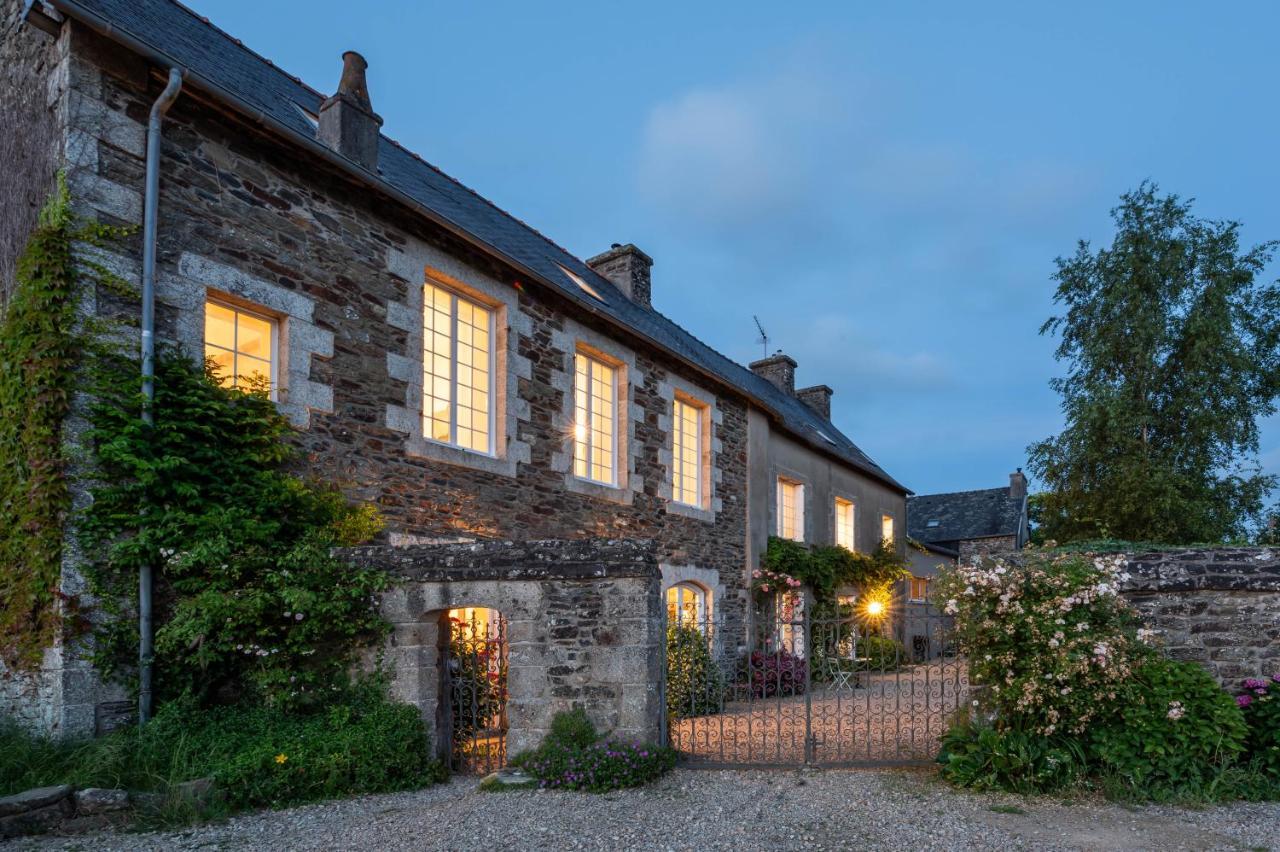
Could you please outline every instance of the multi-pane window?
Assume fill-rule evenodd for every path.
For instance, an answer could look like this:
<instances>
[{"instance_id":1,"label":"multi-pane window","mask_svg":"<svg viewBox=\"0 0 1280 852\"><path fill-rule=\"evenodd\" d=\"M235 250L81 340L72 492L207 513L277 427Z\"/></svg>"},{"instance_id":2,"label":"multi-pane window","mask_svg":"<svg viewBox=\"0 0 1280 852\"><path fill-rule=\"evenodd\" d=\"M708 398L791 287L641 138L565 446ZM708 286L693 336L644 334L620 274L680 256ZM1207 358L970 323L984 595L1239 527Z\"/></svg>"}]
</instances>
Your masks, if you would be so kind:
<instances>
[{"instance_id":1,"label":"multi-pane window","mask_svg":"<svg viewBox=\"0 0 1280 852\"><path fill-rule=\"evenodd\" d=\"M927 600L928 596L929 578L917 577L914 576L910 578L909 600L913 602L923 602Z\"/></svg>"},{"instance_id":2,"label":"multi-pane window","mask_svg":"<svg viewBox=\"0 0 1280 852\"><path fill-rule=\"evenodd\" d=\"M210 300L205 304L205 357L213 362L221 383L224 387L269 388L273 399L275 395L275 381L277 324L274 320L228 304Z\"/></svg>"},{"instance_id":3,"label":"multi-pane window","mask_svg":"<svg viewBox=\"0 0 1280 852\"><path fill-rule=\"evenodd\" d=\"M855 550L855 540L854 536L855 524L855 509L852 501L837 497L835 501L835 543L851 551Z\"/></svg>"},{"instance_id":4,"label":"multi-pane window","mask_svg":"<svg viewBox=\"0 0 1280 852\"><path fill-rule=\"evenodd\" d=\"M672 472L673 498L676 502L692 506L703 506L703 476L702 419L705 409L678 398L674 400L672 433L673 439L673 461Z\"/></svg>"},{"instance_id":5,"label":"multi-pane window","mask_svg":"<svg viewBox=\"0 0 1280 852\"><path fill-rule=\"evenodd\" d=\"M803 492L803 484L779 477L777 485L777 530L780 537L797 541L804 541Z\"/></svg>"},{"instance_id":6,"label":"multi-pane window","mask_svg":"<svg viewBox=\"0 0 1280 852\"><path fill-rule=\"evenodd\" d=\"M893 544L895 540L894 537L894 519L892 515L882 515L882 530L881 537L883 541Z\"/></svg>"},{"instance_id":7,"label":"multi-pane window","mask_svg":"<svg viewBox=\"0 0 1280 852\"><path fill-rule=\"evenodd\" d=\"M708 618L705 590L692 583L681 583L668 588L666 595L668 623L701 628Z\"/></svg>"},{"instance_id":8,"label":"multi-pane window","mask_svg":"<svg viewBox=\"0 0 1280 852\"><path fill-rule=\"evenodd\" d=\"M493 445L492 384L494 358L493 349L493 311L443 288L428 283L424 286L423 421L424 434L430 439L480 453L491 453Z\"/></svg>"},{"instance_id":9,"label":"multi-pane window","mask_svg":"<svg viewBox=\"0 0 1280 852\"><path fill-rule=\"evenodd\" d=\"M607 485L617 485L616 453L617 449L617 369L584 353L577 353L575 357L574 476Z\"/></svg>"}]
</instances>

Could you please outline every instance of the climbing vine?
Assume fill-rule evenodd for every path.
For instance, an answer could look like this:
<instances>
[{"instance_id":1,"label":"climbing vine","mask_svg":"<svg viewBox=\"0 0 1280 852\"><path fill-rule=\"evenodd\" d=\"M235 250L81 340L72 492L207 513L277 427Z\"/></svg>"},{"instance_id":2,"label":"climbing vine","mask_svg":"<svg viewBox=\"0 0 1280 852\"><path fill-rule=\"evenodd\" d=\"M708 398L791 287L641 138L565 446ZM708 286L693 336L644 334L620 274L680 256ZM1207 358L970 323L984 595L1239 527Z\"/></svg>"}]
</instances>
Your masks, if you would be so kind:
<instances>
[{"instance_id":1,"label":"climbing vine","mask_svg":"<svg viewBox=\"0 0 1280 852\"><path fill-rule=\"evenodd\" d=\"M10 670L32 670L40 664L43 650L55 642L67 614L74 611L74 602L59 590L64 530L71 502L66 475L67 458L63 440L63 425L70 411L78 358L85 348L85 330L78 321L78 295L86 283L95 282L120 288L121 282L76 249L76 245L98 246L123 236L123 230L77 219L73 214L65 179L59 174L54 193L46 203L18 261L13 291L0 322L0 519L0 640L0 658Z\"/></svg>"},{"instance_id":2,"label":"climbing vine","mask_svg":"<svg viewBox=\"0 0 1280 852\"><path fill-rule=\"evenodd\" d=\"M907 574L907 562L889 542L883 542L871 553L854 552L837 545L808 547L804 544L777 537L770 537L762 563L763 568L773 573L791 577L812 589L818 607L834 605L838 588L846 586L858 587L864 593L880 593L892 583Z\"/></svg>"}]
</instances>

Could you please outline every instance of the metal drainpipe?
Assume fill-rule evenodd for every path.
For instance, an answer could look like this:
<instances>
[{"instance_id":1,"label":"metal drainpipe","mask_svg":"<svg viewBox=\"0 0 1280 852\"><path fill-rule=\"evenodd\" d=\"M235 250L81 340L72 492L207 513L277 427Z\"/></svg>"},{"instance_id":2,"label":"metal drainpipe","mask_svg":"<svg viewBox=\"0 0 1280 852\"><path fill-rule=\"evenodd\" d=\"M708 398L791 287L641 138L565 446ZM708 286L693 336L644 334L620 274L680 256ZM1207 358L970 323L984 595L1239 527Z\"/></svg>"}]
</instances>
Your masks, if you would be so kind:
<instances>
[{"instance_id":1,"label":"metal drainpipe","mask_svg":"<svg viewBox=\"0 0 1280 852\"><path fill-rule=\"evenodd\" d=\"M153 423L152 405L154 398L154 289L158 210L161 133L163 117L177 98L182 87L183 73L177 68L171 68L166 86L151 108L147 136L143 234L141 337L141 370L143 393L142 420L150 427ZM138 704L138 725L144 725L151 716L152 700L153 616L152 605L154 566L148 561L139 570L139 668L140 680Z\"/></svg>"}]
</instances>

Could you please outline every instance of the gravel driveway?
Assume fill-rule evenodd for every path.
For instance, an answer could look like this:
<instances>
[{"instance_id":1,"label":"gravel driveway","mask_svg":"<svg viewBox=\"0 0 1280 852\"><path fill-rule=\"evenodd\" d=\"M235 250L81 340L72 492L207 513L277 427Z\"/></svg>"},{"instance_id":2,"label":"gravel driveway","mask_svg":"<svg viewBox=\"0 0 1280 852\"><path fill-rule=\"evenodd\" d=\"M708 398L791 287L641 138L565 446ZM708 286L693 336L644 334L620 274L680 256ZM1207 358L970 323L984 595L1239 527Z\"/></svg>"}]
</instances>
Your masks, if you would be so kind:
<instances>
[{"instance_id":1,"label":"gravel driveway","mask_svg":"<svg viewBox=\"0 0 1280 852\"><path fill-rule=\"evenodd\" d=\"M1280 842L1280 804L1241 804L1204 810L1151 807L1134 810L1091 800L1061 801L955 793L928 772L888 771L676 771L650 788L607 795L538 792L480 793L470 778L418 792L365 797L283 811L259 813L192 830L159 834L123 834L12 843L10 849L149 850L401 850L605 849L609 850L908 849L1259 850Z\"/></svg>"}]
</instances>

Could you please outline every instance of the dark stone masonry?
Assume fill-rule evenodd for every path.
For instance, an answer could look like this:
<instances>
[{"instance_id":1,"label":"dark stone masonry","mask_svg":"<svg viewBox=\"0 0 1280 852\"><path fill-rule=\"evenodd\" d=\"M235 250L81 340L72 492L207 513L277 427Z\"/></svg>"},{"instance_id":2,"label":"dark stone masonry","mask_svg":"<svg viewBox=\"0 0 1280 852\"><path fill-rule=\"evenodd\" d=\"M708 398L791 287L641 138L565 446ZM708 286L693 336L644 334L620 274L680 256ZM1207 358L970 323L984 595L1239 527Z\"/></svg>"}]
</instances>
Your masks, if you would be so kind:
<instances>
[{"instance_id":1,"label":"dark stone masonry","mask_svg":"<svg viewBox=\"0 0 1280 852\"><path fill-rule=\"evenodd\" d=\"M1171 658L1202 663L1227 687L1235 686L1241 678L1280 673L1280 548L1225 548L1136 554L1126 557L1126 568L1131 578L1124 593L1151 627L1159 631L1159 639Z\"/></svg>"}]
</instances>

